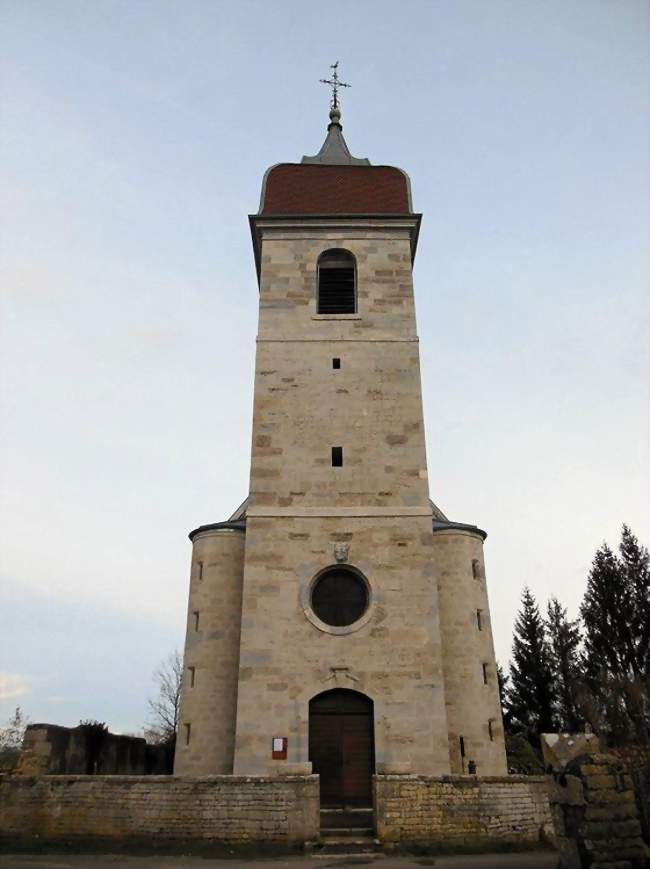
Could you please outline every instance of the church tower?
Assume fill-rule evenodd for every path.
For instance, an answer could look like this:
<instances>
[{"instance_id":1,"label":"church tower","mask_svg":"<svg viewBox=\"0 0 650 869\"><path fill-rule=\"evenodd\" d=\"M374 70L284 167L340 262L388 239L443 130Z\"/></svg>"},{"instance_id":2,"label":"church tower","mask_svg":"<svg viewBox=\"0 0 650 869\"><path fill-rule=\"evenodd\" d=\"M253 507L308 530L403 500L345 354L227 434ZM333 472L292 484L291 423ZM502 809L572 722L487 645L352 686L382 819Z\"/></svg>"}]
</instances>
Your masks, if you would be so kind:
<instances>
[{"instance_id":1,"label":"church tower","mask_svg":"<svg viewBox=\"0 0 650 869\"><path fill-rule=\"evenodd\" d=\"M483 559L484 532L475 526L448 520L429 497L412 273L421 216L413 211L408 175L400 169L352 157L343 138L336 80L326 140L317 156L272 166L264 176L259 213L249 217L260 291L249 498L229 520L194 529L183 690L174 773L256 775L318 772L324 803L369 802L372 772L501 775L507 770Z\"/></svg>"}]
</instances>

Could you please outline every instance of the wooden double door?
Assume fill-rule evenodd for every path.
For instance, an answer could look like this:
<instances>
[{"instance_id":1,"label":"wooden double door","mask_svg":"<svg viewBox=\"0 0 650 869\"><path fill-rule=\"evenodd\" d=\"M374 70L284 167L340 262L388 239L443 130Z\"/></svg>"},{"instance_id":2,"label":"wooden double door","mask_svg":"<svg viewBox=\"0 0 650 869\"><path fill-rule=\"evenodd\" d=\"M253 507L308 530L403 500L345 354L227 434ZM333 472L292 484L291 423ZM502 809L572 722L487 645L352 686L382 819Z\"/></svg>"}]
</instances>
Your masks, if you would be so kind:
<instances>
[{"instance_id":1,"label":"wooden double door","mask_svg":"<svg viewBox=\"0 0 650 869\"><path fill-rule=\"evenodd\" d=\"M319 695L309 702L309 757L312 763L313 772L320 776L320 786L321 802L322 806L372 805L372 777L374 770L374 745L373 704L371 700L358 692L342 689L336 689Z\"/></svg>"}]
</instances>

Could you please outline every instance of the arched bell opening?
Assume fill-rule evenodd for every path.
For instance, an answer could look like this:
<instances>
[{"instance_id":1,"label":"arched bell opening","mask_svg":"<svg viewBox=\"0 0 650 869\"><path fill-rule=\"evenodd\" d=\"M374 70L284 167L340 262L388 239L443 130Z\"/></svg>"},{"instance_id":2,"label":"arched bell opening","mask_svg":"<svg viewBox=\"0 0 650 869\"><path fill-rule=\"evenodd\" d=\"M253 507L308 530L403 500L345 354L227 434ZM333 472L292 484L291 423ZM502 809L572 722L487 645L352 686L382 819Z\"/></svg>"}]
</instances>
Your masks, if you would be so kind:
<instances>
[{"instance_id":1,"label":"arched bell opening","mask_svg":"<svg viewBox=\"0 0 650 869\"><path fill-rule=\"evenodd\" d=\"M372 806L372 777L375 765L374 736L374 705L372 700L359 692L347 689L332 689L316 696L309 702L309 755L313 772L320 776L321 805L326 807L341 806Z\"/></svg>"},{"instance_id":2,"label":"arched bell opening","mask_svg":"<svg viewBox=\"0 0 650 869\"><path fill-rule=\"evenodd\" d=\"M344 249L329 249L320 254L318 262L317 314L356 314L357 306L356 277L356 262L354 256L348 251Z\"/></svg>"}]
</instances>

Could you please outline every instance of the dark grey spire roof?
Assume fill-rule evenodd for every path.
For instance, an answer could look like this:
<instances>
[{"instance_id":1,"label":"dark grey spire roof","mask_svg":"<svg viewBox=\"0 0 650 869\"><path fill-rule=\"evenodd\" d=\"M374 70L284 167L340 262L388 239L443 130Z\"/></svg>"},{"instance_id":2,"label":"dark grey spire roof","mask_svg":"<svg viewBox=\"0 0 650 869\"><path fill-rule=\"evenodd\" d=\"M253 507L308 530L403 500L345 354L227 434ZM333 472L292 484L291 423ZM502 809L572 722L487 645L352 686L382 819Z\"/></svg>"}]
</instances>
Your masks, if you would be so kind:
<instances>
[{"instance_id":1,"label":"dark grey spire roof","mask_svg":"<svg viewBox=\"0 0 650 869\"><path fill-rule=\"evenodd\" d=\"M342 127L340 123L341 113L337 105L331 109L329 114L330 122L325 140L318 154L314 156L302 156L302 164L349 165L370 165L370 161L366 158L356 158L351 155L342 133Z\"/></svg>"}]
</instances>

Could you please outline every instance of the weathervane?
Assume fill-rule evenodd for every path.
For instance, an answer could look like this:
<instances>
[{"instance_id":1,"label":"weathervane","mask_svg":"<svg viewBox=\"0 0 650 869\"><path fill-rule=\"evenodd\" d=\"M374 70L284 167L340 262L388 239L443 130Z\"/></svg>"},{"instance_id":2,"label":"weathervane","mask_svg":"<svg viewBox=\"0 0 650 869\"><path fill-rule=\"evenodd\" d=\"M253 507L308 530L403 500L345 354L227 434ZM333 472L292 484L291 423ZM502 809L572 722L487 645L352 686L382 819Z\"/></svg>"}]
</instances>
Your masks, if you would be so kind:
<instances>
[{"instance_id":1,"label":"weathervane","mask_svg":"<svg viewBox=\"0 0 650 869\"><path fill-rule=\"evenodd\" d=\"M335 109L339 109L338 98L338 89L341 87L351 87L349 84L339 81L337 69L340 61L337 61L329 67L333 70L332 78L328 80L322 79L319 81L328 85L332 88L331 108Z\"/></svg>"}]
</instances>

